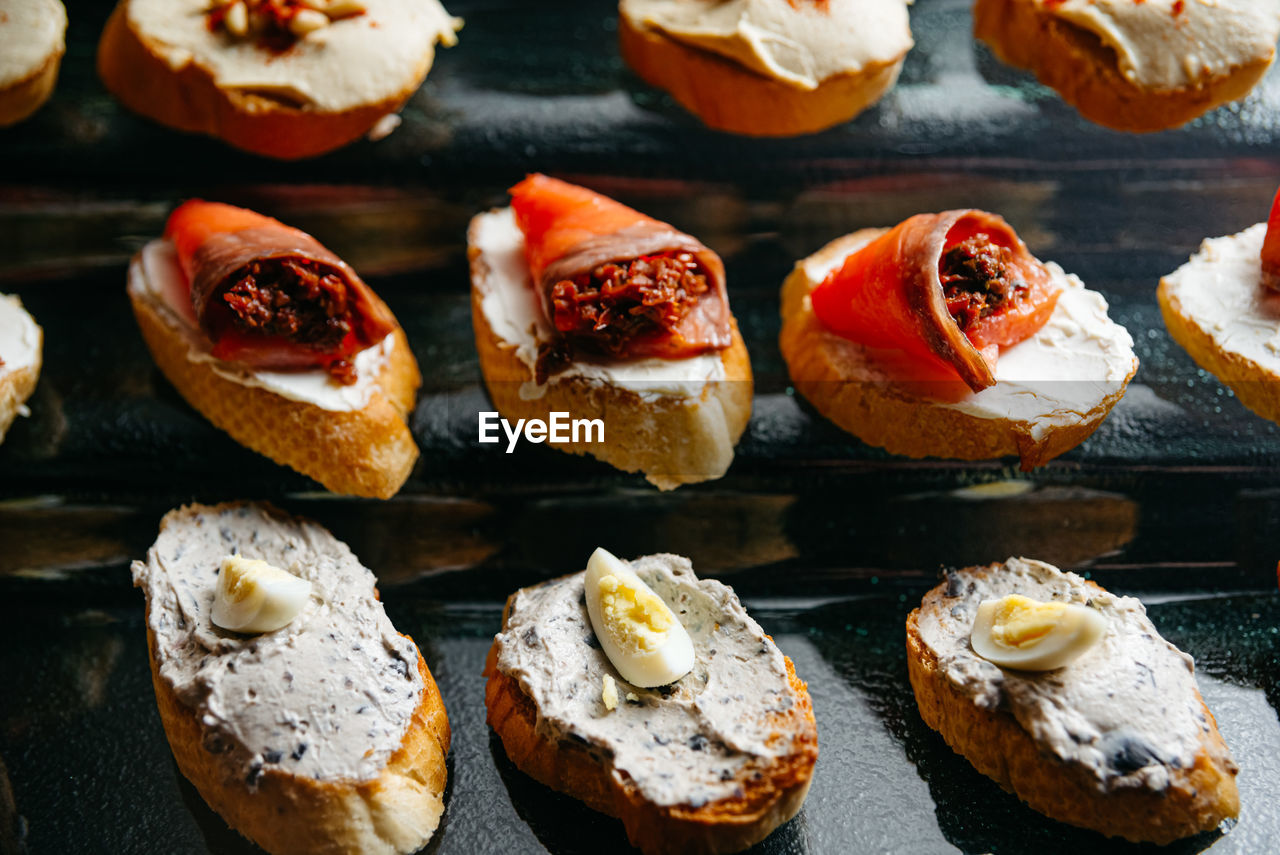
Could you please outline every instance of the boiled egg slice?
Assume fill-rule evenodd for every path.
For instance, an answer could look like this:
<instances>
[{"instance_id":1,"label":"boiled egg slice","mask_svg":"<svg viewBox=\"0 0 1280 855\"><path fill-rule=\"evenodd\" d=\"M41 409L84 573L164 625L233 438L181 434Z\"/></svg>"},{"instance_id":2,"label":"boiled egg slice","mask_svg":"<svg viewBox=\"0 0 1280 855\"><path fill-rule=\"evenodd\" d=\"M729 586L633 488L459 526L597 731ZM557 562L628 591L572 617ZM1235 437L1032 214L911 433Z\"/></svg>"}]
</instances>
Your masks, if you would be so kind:
<instances>
[{"instance_id":1,"label":"boiled egg slice","mask_svg":"<svg viewBox=\"0 0 1280 855\"><path fill-rule=\"evenodd\" d=\"M222 559L211 615L212 623L224 629L244 633L261 633L283 628L297 616L308 601L311 591L311 582L261 560L247 559L238 555L229 555Z\"/></svg>"},{"instance_id":2,"label":"boiled egg slice","mask_svg":"<svg viewBox=\"0 0 1280 855\"><path fill-rule=\"evenodd\" d=\"M1058 602L1043 602L1019 595L1010 595L999 599L982 601L979 605L971 636L972 649L981 657L1001 667L1021 670L1044 671L1060 668L1074 660L1101 640L1107 629L1107 621L1099 612L1083 605Z\"/></svg>"},{"instance_id":3,"label":"boiled egg slice","mask_svg":"<svg viewBox=\"0 0 1280 855\"><path fill-rule=\"evenodd\" d=\"M635 686L647 688L670 684L690 672L694 663L694 650L690 636L671 609L628 565L606 550L597 548L590 558L585 573L585 598L592 626L604 652L622 678Z\"/></svg>"}]
</instances>

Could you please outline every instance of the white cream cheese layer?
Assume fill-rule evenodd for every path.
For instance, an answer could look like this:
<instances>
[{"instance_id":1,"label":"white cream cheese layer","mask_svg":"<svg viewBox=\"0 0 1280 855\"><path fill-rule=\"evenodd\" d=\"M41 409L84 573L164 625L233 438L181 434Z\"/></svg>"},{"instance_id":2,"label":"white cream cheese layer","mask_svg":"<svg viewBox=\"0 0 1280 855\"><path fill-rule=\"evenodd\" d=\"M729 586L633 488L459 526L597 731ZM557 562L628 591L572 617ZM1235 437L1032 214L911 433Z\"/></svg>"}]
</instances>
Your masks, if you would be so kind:
<instances>
[{"instance_id":1,"label":"white cream cheese layer","mask_svg":"<svg viewBox=\"0 0 1280 855\"><path fill-rule=\"evenodd\" d=\"M437 0L362 0L367 14L338 20L305 36L284 52L272 52L250 39L238 39L207 27L208 0L126 0L129 25L177 72L193 63L209 73L219 88L252 92L325 111L341 111L382 101L415 86L425 59L429 67L436 43L454 45L461 20L451 17Z\"/></svg>"},{"instance_id":2,"label":"white cream cheese layer","mask_svg":"<svg viewBox=\"0 0 1280 855\"><path fill-rule=\"evenodd\" d=\"M40 356L41 339L40 330L32 317L22 306L18 298L0 294L0 358L3 362L0 366L0 375L32 366L37 362Z\"/></svg>"},{"instance_id":3,"label":"white cream cheese layer","mask_svg":"<svg viewBox=\"0 0 1280 855\"><path fill-rule=\"evenodd\" d=\"M1280 0L1034 0L1045 15L1055 16L1095 35L1114 51L1120 71L1130 82L1151 90L1168 90L1199 86L1240 66L1272 57L1280 28Z\"/></svg>"},{"instance_id":4,"label":"white cream cheese layer","mask_svg":"<svg viewBox=\"0 0 1280 855\"><path fill-rule=\"evenodd\" d=\"M1218 349L1254 363L1268 373L1280 372L1280 294L1261 285L1260 255L1266 232L1266 223L1259 223L1235 235L1206 239L1187 263L1161 280L1167 295L1180 304L1182 314L1192 318L1201 331L1210 336Z\"/></svg>"},{"instance_id":5,"label":"white cream cheese layer","mask_svg":"<svg viewBox=\"0 0 1280 855\"><path fill-rule=\"evenodd\" d=\"M514 349L517 357L530 368L530 380L521 388L521 397L527 400L541 397L546 391L532 380L540 343L552 340L553 332L542 310L525 258L524 236L516 224L513 212L509 207L477 215L471 234L475 249L479 250L488 266L490 275L476 285L482 293L482 310L493 332ZM670 360L653 358L603 362L574 361L564 370L548 378L548 384L572 378L581 378L627 389L647 398L699 396L707 383L726 379L724 368L718 351L685 359Z\"/></svg>"},{"instance_id":6,"label":"white cream cheese layer","mask_svg":"<svg viewBox=\"0 0 1280 855\"><path fill-rule=\"evenodd\" d=\"M63 53L67 18L64 6L59 0L0 0L0 87L12 86L30 78L53 55Z\"/></svg>"},{"instance_id":7,"label":"white cream cheese layer","mask_svg":"<svg viewBox=\"0 0 1280 855\"><path fill-rule=\"evenodd\" d=\"M817 88L824 80L839 74L857 72L871 64L887 64L899 60L912 46L906 0L620 0L620 12L636 28L654 30L687 45L720 54L752 70L808 91Z\"/></svg>"},{"instance_id":8,"label":"white cream cheese layer","mask_svg":"<svg viewBox=\"0 0 1280 855\"><path fill-rule=\"evenodd\" d=\"M254 370L215 358L210 352L210 344L199 328L172 242L158 238L148 243L130 265L129 288L133 293L146 294L171 322L180 329L188 341L188 360L208 363L215 373L230 381L267 390L290 400L308 403L329 411L348 412L364 409L377 387L379 377L395 344L395 334L391 333L381 342L358 353L353 362L358 380L349 386L339 383L323 370L287 371Z\"/></svg>"},{"instance_id":9,"label":"white cream cheese layer","mask_svg":"<svg viewBox=\"0 0 1280 855\"><path fill-rule=\"evenodd\" d=\"M1055 427L1074 424L1120 391L1138 365L1130 333L1107 316L1107 302L1100 293L1087 289L1077 276L1065 273L1058 264L1048 261L1045 265L1060 293L1055 309L1042 329L1017 344L1000 350L994 374L996 384L953 401L935 401L935 406L959 410L978 419L1011 419L1028 424L1031 438L1039 440ZM821 281L862 243L848 245L848 252L831 257L820 253L805 262L805 273L813 284ZM861 351L874 359L875 350L861 347ZM866 377L870 380L892 380L887 375ZM867 241L879 233L868 232Z\"/></svg>"}]
</instances>

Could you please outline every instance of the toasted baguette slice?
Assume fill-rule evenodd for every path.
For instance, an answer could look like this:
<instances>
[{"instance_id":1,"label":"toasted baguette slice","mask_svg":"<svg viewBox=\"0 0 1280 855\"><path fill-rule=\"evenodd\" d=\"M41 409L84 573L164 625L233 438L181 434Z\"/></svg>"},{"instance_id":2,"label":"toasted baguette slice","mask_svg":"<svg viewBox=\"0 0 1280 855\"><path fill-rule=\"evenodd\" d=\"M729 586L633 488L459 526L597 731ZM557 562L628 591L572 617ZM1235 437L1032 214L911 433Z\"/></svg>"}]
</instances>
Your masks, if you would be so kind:
<instances>
[{"instance_id":1,"label":"toasted baguette slice","mask_svg":"<svg viewBox=\"0 0 1280 855\"><path fill-rule=\"evenodd\" d=\"M433 64L436 38L452 45L457 21L440 28L403 69L385 69L387 76L371 86L357 75L311 76L295 84L282 84L274 78L260 86L223 84L209 59L186 47L176 48L162 40L167 30L152 30L130 16L132 0L120 0L102 33L97 56L98 72L105 86L130 110L178 130L215 136L238 148L283 160L313 157L348 144L369 132L382 118L396 113L418 88ZM283 54L263 48L254 55L236 54L240 66L229 76L236 81L253 80L251 64L293 62L299 55L297 48ZM307 94L357 78L363 87L364 100L343 98L341 107L307 101ZM352 53L350 39L337 45L323 35L309 38L326 41L327 63L360 64L365 60L363 44ZM336 21L332 26L377 28L383 8L408 0L368 0L369 13L358 21ZM191 0L168 0L188 7L188 15L203 16L209 4ZM232 46L210 38L195 50L230 51ZM405 38L399 27L382 26L385 39ZM193 27L205 27L204 21L194 16ZM434 6L437 0L422 0Z\"/></svg>"},{"instance_id":2,"label":"toasted baguette slice","mask_svg":"<svg viewBox=\"0 0 1280 855\"><path fill-rule=\"evenodd\" d=\"M1003 62L1033 72L1042 83L1054 89L1087 119L1114 130L1143 133L1178 127L1219 106L1244 97L1261 79L1272 62L1274 52L1247 61L1198 85L1171 89L1154 89L1141 86L1121 73L1116 53L1095 34L1048 11L1054 4L1025 0L976 0L973 11L975 36L990 46Z\"/></svg>"},{"instance_id":3,"label":"toasted baguette slice","mask_svg":"<svg viewBox=\"0 0 1280 855\"><path fill-rule=\"evenodd\" d=\"M762 767L758 761L743 766L736 780L738 795L697 804L657 804L647 798L630 775L614 767L607 754L578 739L557 739L536 703L515 678L499 669L500 639L496 638L485 663L487 721L501 740L508 757L523 772L546 786L584 802L590 808L621 820L631 844L647 855L715 855L741 851L759 842L798 813L807 794L818 752L816 725L806 684L796 676L792 660L782 655L787 683L796 700L787 710L768 714L775 738L789 739L794 750ZM618 683L618 708L606 715L623 715L635 702L626 700L627 683ZM638 559L632 566L648 561L689 563L684 559L661 555ZM508 629L518 593L508 599L502 627ZM570 683L581 675L565 673L557 677L557 685Z\"/></svg>"},{"instance_id":4,"label":"toasted baguette slice","mask_svg":"<svg viewBox=\"0 0 1280 855\"><path fill-rule=\"evenodd\" d=\"M66 12L61 0L8 0L0 10L4 16L0 33L0 127L12 125L29 117L49 99L55 87L61 60L65 52Z\"/></svg>"},{"instance_id":5,"label":"toasted baguette slice","mask_svg":"<svg viewBox=\"0 0 1280 855\"><path fill-rule=\"evenodd\" d=\"M145 287L145 271L139 255L131 265L128 292L139 327L159 369L190 405L241 444L318 481L334 493L389 499L402 487L419 455L406 421L422 378L402 329L394 330L394 342L368 401L362 409L346 411L329 410L308 401L292 400L270 390L242 383L215 370L213 360L191 358L205 344ZM220 362L234 377L239 367Z\"/></svg>"},{"instance_id":6,"label":"toasted baguette slice","mask_svg":"<svg viewBox=\"0 0 1280 855\"><path fill-rule=\"evenodd\" d=\"M1102 317L1095 320L1103 337L1099 345L1118 377L1081 377L1067 388L1059 381L1042 384L1047 393L1068 395L1077 410L1069 420L1061 418L1062 402L1048 397L1042 407L1028 407L1025 397L1004 416L993 396L1004 393L997 367L997 385L951 402L933 398L923 386L895 382L874 352L825 329L813 311L809 294L831 270L849 255L884 232L880 229L864 229L837 239L798 263L782 287L780 347L796 389L824 416L864 442L907 457L936 457L976 460L1018 455L1023 470L1030 470L1077 446L1093 433L1121 397L1138 364L1128 332L1105 318L1105 301L1101 302ZM1054 275L1079 298L1102 299L1053 266ZM1053 327L1067 300L1065 292L1046 328L1018 346L1031 344ZM1033 378L1019 388L1036 385ZM1006 350L1000 360L1010 358Z\"/></svg>"},{"instance_id":7,"label":"toasted baguette slice","mask_svg":"<svg viewBox=\"0 0 1280 855\"><path fill-rule=\"evenodd\" d=\"M878 101L897 81L907 51L891 62L869 64L858 71L839 74L822 81L814 90L802 89L754 71L717 54L681 43L656 30L638 24L624 14L619 19L621 54L638 76L651 85L669 92L675 100L712 128L744 135L768 137L791 136L814 133L848 121Z\"/></svg>"},{"instance_id":8,"label":"toasted baguette slice","mask_svg":"<svg viewBox=\"0 0 1280 855\"><path fill-rule=\"evenodd\" d=\"M1005 563L948 572L948 580L929 592L905 622L908 672L922 718L976 768L1036 810L1056 820L1136 842L1165 844L1213 828L1238 813L1237 768L1192 677L1163 691L1185 690L1185 696L1161 694L1155 689L1165 671L1142 671L1149 664L1126 656L1115 625L1119 620L1131 636L1143 637L1171 669L1192 672L1191 660L1159 636L1136 600L1114 597L1092 582L1036 561L1012 559ZM968 642L978 601L1018 593L1046 602L1052 589L1061 601L1090 602L1108 617L1109 627L1101 643L1062 668L1048 672L1010 671L977 658ZM1090 704L1127 704L1154 721L1143 724L1114 711L1085 712L1073 705L1076 692L1085 692ZM1159 759L1168 747L1166 733L1181 733L1194 747L1191 758ZM1021 684L1037 681L1043 688L1039 705L1012 701ZM1115 669L1115 679L1068 691L1062 687L1088 684L1089 678L1076 675L1098 667ZM1123 756L1105 777L1080 758ZM1024 721L1069 743L1068 757ZM1165 729L1153 719L1163 711L1174 722ZM951 666L940 657L942 652L960 660ZM1044 723L1045 711L1063 721Z\"/></svg>"},{"instance_id":9,"label":"toasted baguette slice","mask_svg":"<svg viewBox=\"0 0 1280 855\"><path fill-rule=\"evenodd\" d=\"M536 394L525 397L534 377L532 367L520 357L516 343L504 339L493 328L484 310L484 298L493 288L512 287L503 277L506 263L487 256L478 235L480 219L496 212L475 216L468 231L473 327L483 375L492 401L503 417L512 422L521 419L549 419L551 412L567 412L575 419L601 419L604 423L604 442L590 442L585 431L579 441L549 443L564 451L592 456L627 472L642 472L648 481L663 490L722 477L733 460L734 447L749 421L753 394L752 372L745 344L734 320L731 346L719 353L724 379L705 382L699 391L681 396L670 394L653 395L587 376L552 377Z\"/></svg>"},{"instance_id":10,"label":"toasted baguette slice","mask_svg":"<svg viewBox=\"0 0 1280 855\"><path fill-rule=\"evenodd\" d=\"M415 655L414 667L422 684L419 699L405 723L398 745L376 774L364 778L318 777L293 772L277 761L256 762L245 776L243 754L258 748L237 742L234 729L222 724L242 711L223 708L201 714L183 699L165 674L168 659L189 655L170 640L160 649L157 628L168 630L185 618L208 622L208 614L156 613L162 606L144 574L157 572L157 560L175 562L191 559L167 551L174 542L200 550L200 528L210 527L204 541L226 539L228 526L237 527L221 549L242 549L253 558L255 525L272 526L271 535L294 531L305 551L330 549L340 572L358 570L368 577L364 598L376 597L372 577L341 543L316 525L289 518L266 506L232 503L214 506L191 505L168 513L161 524L161 535L145 562L134 563L135 583L147 589L147 639L153 683L161 720L179 769L207 802L230 826L273 855L310 855L314 853L381 855L415 852L431 838L443 814L450 729L442 697L417 647L407 635L398 636ZM292 690L297 684L322 685L334 662L311 663L326 673L302 674L296 657L284 672ZM216 631L219 638L239 639L230 646L207 652L198 644L199 655L214 658L236 652L236 642L246 645L291 631L289 627L256 637ZM287 730L316 710L282 710L277 729ZM281 693L261 690L254 707L279 701ZM326 604L330 610L351 609L359 594ZM349 679L366 677L343 663L336 668ZM345 689L334 686L334 702L343 703ZM217 579L211 567L205 584L212 590ZM315 727L309 735L324 737L324 727ZM386 617L363 617L366 626ZM376 675L368 674L374 692Z\"/></svg>"},{"instance_id":11,"label":"toasted baguette slice","mask_svg":"<svg viewBox=\"0 0 1280 855\"><path fill-rule=\"evenodd\" d=\"M9 364L0 364L0 443L36 387L42 365L43 331L25 310L19 298L0 294L0 360L4 359L8 351ZM20 345L24 351L29 348L33 350L31 363L19 365L15 354ZM10 333L23 341L9 341L5 333Z\"/></svg>"}]
</instances>

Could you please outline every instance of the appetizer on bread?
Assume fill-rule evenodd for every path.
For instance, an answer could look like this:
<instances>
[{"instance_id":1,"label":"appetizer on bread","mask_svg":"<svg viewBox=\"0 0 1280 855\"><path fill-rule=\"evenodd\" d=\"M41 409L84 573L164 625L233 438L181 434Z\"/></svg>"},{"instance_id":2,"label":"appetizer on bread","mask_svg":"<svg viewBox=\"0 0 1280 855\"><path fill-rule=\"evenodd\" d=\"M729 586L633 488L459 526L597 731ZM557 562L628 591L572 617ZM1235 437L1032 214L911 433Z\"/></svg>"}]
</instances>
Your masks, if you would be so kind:
<instances>
[{"instance_id":1,"label":"appetizer on bread","mask_svg":"<svg viewBox=\"0 0 1280 855\"><path fill-rule=\"evenodd\" d=\"M66 9L60 0L0 0L0 128L23 120L40 108L52 95L65 49Z\"/></svg>"},{"instance_id":2,"label":"appetizer on bread","mask_svg":"<svg viewBox=\"0 0 1280 855\"><path fill-rule=\"evenodd\" d=\"M511 189L512 207L479 214L470 223L468 242L472 282L472 316L482 371L493 403L506 419L544 419L557 411L604 422L604 441L552 442L565 451L591 455L627 472L639 471L661 490L721 477L733 459L734 447L749 420L753 386L748 354L728 304L723 264L718 256L693 237L582 187L535 173Z\"/></svg>"},{"instance_id":3,"label":"appetizer on bread","mask_svg":"<svg viewBox=\"0 0 1280 855\"><path fill-rule=\"evenodd\" d=\"M1189 261L1160 281L1157 295L1164 321L1172 337L1202 366L1235 392L1242 404L1267 419L1280 422L1280 193L1276 194L1267 223L1258 223L1235 235L1206 239Z\"/></svg>"},{"instance_id":4,"label":"appetizer on bread","mask_svg":"<svg viewBox=\"0 0 1280 855\"><path fill-rule=\"evenodd\" d=\"M120 0L102 33L97 60L99 74L107 88L130 110L179 130L212 135L240 149L285 160L319 155L353 141L398 112L432 68L436 43L453 46L461 21L448 15L438 0L128 0Z\"/></svg>"},{"instance_id":5,"label":"appetizer on bread","mask_svg":"<svg viewBox=\"0 0 1280 855\"><path fill-rule=\"evenodd\" d=\"M635 72L648 83L671 93L674 99L712 128L754 136L790 136L816 132L847 121L879 100L895 84L906 54L913 45L905 0L620 0L621 53Z\"/></svg>"},{"instance_id":6,"label":"appetizer on bread","mask_svg":"<svg viewBox=\"0 0 1280 855\"><path fill-rule=\"evenodd\" d=\"M43 331L23 307L19 297L0 294L0 443L17 416L26 414L25 403L33 393L37 384L42 364Z\"/></svg>"},{"instance_id":7,"label":"appetizer on bread","mask_svg":"<svg viewBox=\"0 0 1280 855\"><path fill-rule=\"evenodd\" d=\"M1225 0L1215 3L1179 0L976 0L973 12L976 37L986 42L1003 62L1032 71L1042 83L1058 91L1064 100L1093 122L1121 131L1150 132L1179 126L1223 104L1242 98L1257 84L1271 63L1280 26L1280 11L1271 0Z\"/></svg>"},{"instance_id":8,"label":"appetizer on bread","mask_svg":"<svg viewBox=\"0 0 1280 855\"><path fill-rule=\"evenodd\" d=\"M928 593L906 623L909 676L923 720L980 771L1038 811L1060 821L1132 841L1165 844L1213 828L1238 813L1237 768L1197 687L1192 658L1159 636L1138 599L1112 595L1090 581L1037 560L1009 559L1006 563L948 571L945 581Z\"/></svg>"},{"instance_id":9,"label":"appetizer on bread","mask_svg":"<svg viewBox=\"0 0 1280 855\"><path fill-rule=\"evenodd\" d=\"M191 505L167 513L146 560L132 563L133 582L147 595L146 625L153 683L164 729L180 771L230 826L273 855L316 853L410 853L430 839L442 816L450 731L441 696L413 640L395 631L378 599L374 577L343 544L318 525L257 504L233 503L214 506Z\"/></svg>"},{"instance_id":10,"label":"appetizer on bread","mask_svg":"<svg viewBox=\"0 0 1280 855\"><path fill-rule=\"evenodd\" d=\"M312 237L254 211L192 199L171 213L163 238L151 241L130 262L128 293L142 333L158 366L187 402L240 443L315 479L333 492L387 498L398 492L419 454L406 423L421 379L403 331L389 309L352 269Z\"/></svg>"},{"instance_id":11,"label":"appetizer on bread","mask_svg":"<svg viewBox=\"0 0 1280 855\"><path fill-rule=\"evenodd\" d=\"M892 229L865 229L838 239L799 263L783 285L780 345L794 384L821 414L867 443L907 456L982 459L1018 454L1024 471L1043 464L1087 439L1121 397L1138 364L1128 332L1108 318L1106 300L1055 264L1036 260L1003 218L976 209L913 216Z\"/></svg>"},{"instance_id":12,"label":"appetizer on bread","mask_svg":"<svg viewBox=\"0 0 1280 855\"><path fill-rule=\"evenodd\" d=\"M591 556L586 570L516 592L507 602L502 630L495 638L485 666L487 718L514 764L534 779L621 820L631 843L645 853L727 853L749 848L797 813L807 792L818 751L816 726L806 685L796 677L792 663L747 614L732 589L716 581L697 579L687 558L660 554L625 562L600 548Z\"/></svg>"}]
</instances>

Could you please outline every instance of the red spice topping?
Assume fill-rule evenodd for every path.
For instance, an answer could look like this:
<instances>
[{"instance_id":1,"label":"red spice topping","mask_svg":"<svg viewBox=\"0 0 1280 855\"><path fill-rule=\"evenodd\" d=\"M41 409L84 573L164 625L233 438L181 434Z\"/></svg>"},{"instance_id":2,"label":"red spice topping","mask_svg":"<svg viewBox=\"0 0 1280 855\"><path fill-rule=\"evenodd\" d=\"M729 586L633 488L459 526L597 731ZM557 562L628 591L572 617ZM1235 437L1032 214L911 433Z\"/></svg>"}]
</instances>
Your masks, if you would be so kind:
<instances>
[{"instance_id":1,"label":"red spice topping","mask_svg":"<svg viewBox=\"0 0 1280 855\"><path fill-rule=\"evenodd\" d=\"M1181 15L1185 10L1185 4L1184 0L1175 0L1175 1L1172 7L1172 12L1174 16Z\"/></svg>"},{"instance_id":2,"label":"red spice topping","mask_svg":"<svg viewBox=\"0 0 1280 855\"><path fill-rule=\"evenodd\" d=\"M254 35L261 46L277 51L287 50L299 38L292 29L294 19L301 13L308 10L317 11L314 5L303 0L224 0L220 1L207 12L206 24L211 31L216 32L221 29L227 29L226 20L233 6L239 3L245 5L248 15L250 34ZM355 17L364 15L366 11L346 11L342 17Z\"/></svg>"},{"instance_id":3,"label":"red spice topping","mask_svg":"<svg viewBox=\"0 0 1280 855\"><path fill-rule=\"evenodd\" d=\"M998 311L1009 301L1017 301L1029 293L1029 286L1016 277L1016 271L1011 265L1013 254L1009 248L993 243L991 237L984 233L977 233L947 249L942 258L939 271L948 310L962 331L967 332L977 321Z\"/></svg>"}]
</instances>

